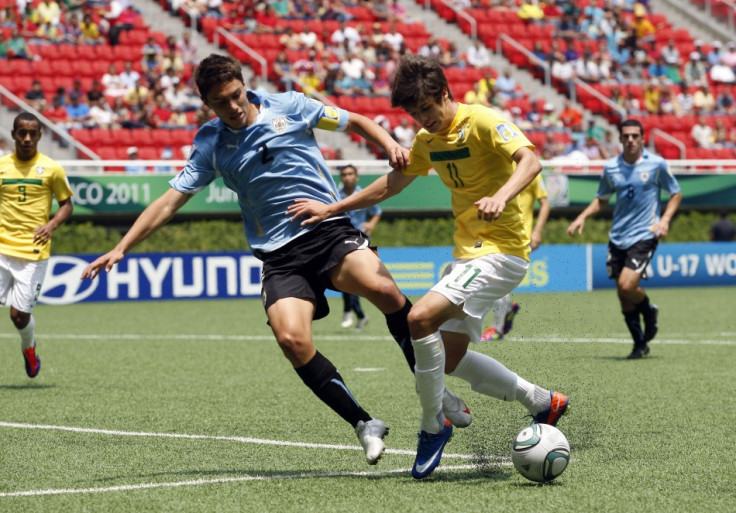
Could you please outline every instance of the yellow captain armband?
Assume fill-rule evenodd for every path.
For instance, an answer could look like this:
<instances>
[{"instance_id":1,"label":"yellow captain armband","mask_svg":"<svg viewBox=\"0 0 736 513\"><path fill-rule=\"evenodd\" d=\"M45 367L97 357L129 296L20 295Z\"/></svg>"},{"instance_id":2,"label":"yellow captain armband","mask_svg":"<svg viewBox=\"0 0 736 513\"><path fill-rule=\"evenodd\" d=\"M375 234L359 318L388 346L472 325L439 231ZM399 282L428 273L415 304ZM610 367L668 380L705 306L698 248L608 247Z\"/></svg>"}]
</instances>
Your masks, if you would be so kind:
<instances>
[{"instance_id":1,"label":"yellow captain armband","mask_svg":"<svg viewBox=\"0 0 736 513\"><path fill-rule=\"evenodd\" d=\"M316 127L320 129L335 131L339 128L340 116L340 112L337 108L329 106L325 106L323 115L317 123Z\"/></svg>"}]
</instances>

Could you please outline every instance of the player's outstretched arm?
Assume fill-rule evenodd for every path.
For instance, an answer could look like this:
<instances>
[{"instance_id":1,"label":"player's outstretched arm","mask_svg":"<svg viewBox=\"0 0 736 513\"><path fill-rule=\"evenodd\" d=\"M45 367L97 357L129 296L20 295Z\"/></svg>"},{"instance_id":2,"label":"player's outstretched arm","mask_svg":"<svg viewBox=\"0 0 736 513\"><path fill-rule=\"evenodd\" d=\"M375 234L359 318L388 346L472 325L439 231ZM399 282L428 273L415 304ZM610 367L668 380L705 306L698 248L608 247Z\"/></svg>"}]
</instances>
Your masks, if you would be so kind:
<instances>
[{"instance_id":1,"label":"player's outstretched arm","mask_svg":"<svg viewBox=\"0 0 736 513\"><path fill-rule=\"evenodd\" d=\"M597 197L589 204L569 226L566 231L568 235L573 236L577 234L582 234L587 217L597 214L599 211L607 205L608 201Z\"/></svg>"},{"instance_id":2,"label":"player's outstretched arm","mask_svg":"<svg viewBox=\"0 0 736 513\"><path fill-rule=\"evenodd\" d=\"M401 191L414 180L415 176L406 176L396 169L380 177L364 189L345 198L337 203L325 204L313 200L301 199L295 200L293 204L288 207L286 215L290 216L292 221L303 219L300 226L305 226L323 221L329 217L350 211L369 207L377 204Z\"/></svg>"},{"instance_id":3,"label":"player's outstretched arm","mask_svg":"<svg viewBox=\"0 0 736 513\"><path fill-rule=\"evenodd\" d=\"M375 122L364 116L356 113L350 112L350 116L346 130L348 132L355 133L384 149L389 158L389 163L393 170L401 170L405 169L409 162L409 150L398 144L388 132Z\"/></svg>"},{"instance_id":4,"label":"player's outstretched arm","mask_svg":"<svg viewBox=\"0 0 736 513\"><path fill-rule=\"evenodd\" d=\"M112 269L115 264L124 258L125 254L137 244L144 240L152 233L171 219L176 212L188 201L191 196L170 188L141 213L130 229L113 250L98 258L86 267L82 274L80 279L93 279L100 273L103 268L108 272Z\"/></svg>"}]
</instances>

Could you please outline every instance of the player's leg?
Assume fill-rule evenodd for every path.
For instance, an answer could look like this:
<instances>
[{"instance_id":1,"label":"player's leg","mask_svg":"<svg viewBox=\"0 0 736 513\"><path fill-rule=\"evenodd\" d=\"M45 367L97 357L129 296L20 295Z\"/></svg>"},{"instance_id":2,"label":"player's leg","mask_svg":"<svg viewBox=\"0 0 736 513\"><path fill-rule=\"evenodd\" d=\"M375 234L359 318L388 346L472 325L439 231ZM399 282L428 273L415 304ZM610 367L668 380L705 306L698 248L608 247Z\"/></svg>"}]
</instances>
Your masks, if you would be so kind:
<instances>
[{"instance_id":1,"label":"player's leg","mask_svg":"<svg viewBox=\"0 0 736 513\"><path fill-rule=\"evenodd\" d=\"M24 358L27 375L32 378L38 375L41 365L41 361L36 352L35 331L35 319L31 313L37 302L46 272L48 260L33 261L3 256L2 261L3 272L0 287L9 291L7 296L10 307L10 317L19 334L22 353Z\"/></svg>"},{"instance_id":2,"label":"player's leg","mask_svg":"<svg viewBox=\"0 0 736 513\"><path fill-rule=\"evenodd\" d=\"M368 316L364 312L360 303L360 296L356 295L352 295L352 309L355 313L357 318L355 330L356 332L360 332L364 329L367 324L369 320Z\"/></svg>"},{"instance_id":3,"label":"player's leg","mask_svg":"<svg viewBox=\"0 0 736 513\"><path fill-rule=\"evenodd\" d=\"M411 301L399 290L389 272L374 252L367 249L354 250L344 255L337 265L330 272L330 278L333 286L339 290L343 290L368 299L384 314L389 331L401 349L411 371L415 371L416 360L407 318L412 306ZM473 421L466 403L450 391L446 389L443 400L443 410L447 418L457 427L466 427Z\"/></svg>"},{"instance_id":4,"label":"player's leg","mask_svg":"<svg viewBox=\"0 0 736 513\"><path fill-rule=\"evenodd\" d=\"M342 294L343 304L343 312L341 324L341 328L346 329L350 328L353 324L354 320L353 317L352 308L353 294L344 293Z\"/></svg>"},{"instance_id":5,"label":"player's leg","mask_svg":"<svg viewBox=\"0 0 736 513\"><path fill-rule=\"evenodd\" d=\"M607 257L607 267L608 277L616 281L617 294L626 326L633 340L633 348L629 358L641 357L643 352L643 334L639 312L635 309L636 299L635 294L638 287L638 275L633 268L626 269L627 255L627 250L618 248L609 242ZM635 291L632 296L631 290Z\"/></svg>"},{"instance_id":6,"label":"player's leg","mask_svg":"<svg viewBox=\"0 0 736 513\"><path fill-rule=\"evenodd\" d=\"M382 421L372 418L361 406L349 390L343 378L333 364L314 347L312 340L311 322L315 312L315 304L308 300L292 297L287 297L278 300L266 309L271 328L284 354L294 367L296 372L305 384L320 399L354 428L365 451L366 459L370 465L377 463L386 448L382 440L389 430Z\"/></svg>"},{"instance_id":7,"label":"player's leg","mask_svg":"<svg viewBox=\"0 0 736 513\"><path fill-rule=\"evenodd\" d=\"M656 240L641 241L630 248L622 251L623 255L619 257L616 281L617 291L625 321L634 341L634 347L628 359L638 359L649 353L647 342L653 338L657 330L657 316L658 310L655 305L651 305L647 296L640 283L641 278L646 276L646 268L650 261L657 244ZM641 327L640 316L644 317L644 331Z\"/></svg>"},{"instance_id":8,"label":"player's leg","mask_svg":"<svg viewBox=\"0 0 736 513\"><path fill-rule=\"evenodd\" d=\"M485 331L481 337L481 341L489 341L500 340L512 329L514 318L520 309L519 304L511 300L510 295L506 295L493 303L493 318L492 325Z\"/></svg>"}]
</instances>

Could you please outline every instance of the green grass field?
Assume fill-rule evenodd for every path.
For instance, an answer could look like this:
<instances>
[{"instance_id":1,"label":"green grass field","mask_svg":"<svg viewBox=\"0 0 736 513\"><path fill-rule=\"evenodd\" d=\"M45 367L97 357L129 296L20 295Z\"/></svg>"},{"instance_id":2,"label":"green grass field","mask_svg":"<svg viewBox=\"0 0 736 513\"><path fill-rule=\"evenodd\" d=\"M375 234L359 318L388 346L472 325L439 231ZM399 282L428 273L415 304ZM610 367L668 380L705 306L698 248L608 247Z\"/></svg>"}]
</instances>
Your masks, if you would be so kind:
<instances>
[{"instance_id":1,"label":"green grass field","mask_svg":"<svg viewBox=\"0 0 736 513\"><path fill-rule=\"evenodd\" d=\"M529 421L519 403L505 403L473 393L465 383L450 377L447 383L468 402L475 419L469 428L457 431L433 477L418 483L409 474L415 451L419 409L411 375L377 311L368 306L371 322L361 335L339 328L341 303L332 300L333 314L314 325L316 346L334 362L364 408L391 426L387 452L376 467L367 466L352 429L310 393L290 367L273 340L258 300L96 304L60 307L40 306L35 311L42 372L34 381L26 378L17 336L4 309L0 348L0 512L128 511L419 512L425 511L696 512L735 511L736 449L731 435L736 419L736 317L734 288L649 290L652 300L660 306L660 331L648 359L626 362L630 344L613 289L591 293L515 295L523 307L512 332L504 341L477 346L529 380L570 394L573 407L558 426L569 438L573 458L566 472L552 484L538 485L524 480L510 464L510 441Z\"/></svg>"}]
</instances>

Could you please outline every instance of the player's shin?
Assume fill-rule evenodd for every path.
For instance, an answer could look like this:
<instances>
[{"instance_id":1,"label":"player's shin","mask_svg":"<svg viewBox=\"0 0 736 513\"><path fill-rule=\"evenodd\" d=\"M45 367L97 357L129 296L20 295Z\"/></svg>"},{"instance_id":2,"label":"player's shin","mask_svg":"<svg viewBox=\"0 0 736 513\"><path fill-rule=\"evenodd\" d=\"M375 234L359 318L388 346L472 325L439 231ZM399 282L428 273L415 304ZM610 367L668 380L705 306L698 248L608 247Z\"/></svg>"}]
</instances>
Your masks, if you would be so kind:
<instances>
[{"instance_id":1,"label":"player's shin","mask_svg":"<svg viewBox=\"0 0 736 513\"><path fill-rule=\"evenodd\" d=\"M412 305L411 301L406 297L406 302L402 308L396 312L385 315L386 323L390 333L401 349L408 364L412 372L414 372L416 362L415 357L414 350L412 346L410 333L408 325L407 317Z\"/></svg>"},{"instance_id":2,"label":"player's shin","mask_svg":"<svg viewBox=\"0 0 736 513\"><path fill-rule=\"evenodd\" d=\"M422 418L419 430L435 434L440 432L445 427L445 420L442 410L442 401L445 387L444 380L445 355L441 337L438 332L426 337L412 341L416 359L415 374L417 389L422 410Z\"/></svg>"}]
</instances>

